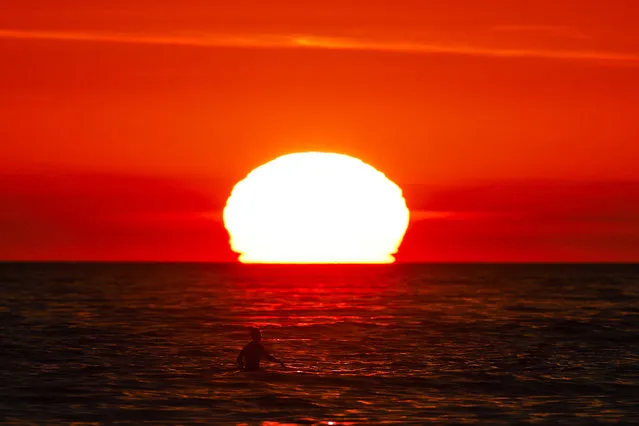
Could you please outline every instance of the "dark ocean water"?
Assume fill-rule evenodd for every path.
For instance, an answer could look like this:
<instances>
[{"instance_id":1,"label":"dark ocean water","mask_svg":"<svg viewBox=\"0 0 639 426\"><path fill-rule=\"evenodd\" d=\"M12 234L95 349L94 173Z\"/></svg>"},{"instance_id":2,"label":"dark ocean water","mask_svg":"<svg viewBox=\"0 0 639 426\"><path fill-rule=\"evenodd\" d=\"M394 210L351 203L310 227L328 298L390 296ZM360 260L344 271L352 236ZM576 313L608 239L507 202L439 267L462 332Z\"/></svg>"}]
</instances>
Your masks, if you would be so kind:
<instances>
[{"instance_id":1,"label":"dark ocean water","mask_svg":"<svg viewBox=\"0 0 639 426\"><path fill-rule=\"evenodd\" d=\"M639 424L639 265L409 265L316 267L162 264L0 264L0 424L126 423L131 424L392 424L595 424L606 423ZM248 342L247 325L263 328L265 346L288 363L287 370L272 363L261 373L238 373L232 370L239 349Z\"/></svg>"}]
</instances>

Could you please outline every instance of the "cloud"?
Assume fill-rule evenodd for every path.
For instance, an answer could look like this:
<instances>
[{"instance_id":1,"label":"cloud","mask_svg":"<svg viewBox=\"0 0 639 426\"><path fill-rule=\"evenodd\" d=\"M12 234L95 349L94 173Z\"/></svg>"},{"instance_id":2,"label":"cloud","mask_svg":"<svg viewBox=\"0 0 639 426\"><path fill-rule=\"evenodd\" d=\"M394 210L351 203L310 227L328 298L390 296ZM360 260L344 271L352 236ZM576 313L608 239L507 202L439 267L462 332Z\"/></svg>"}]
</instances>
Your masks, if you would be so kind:
<instances>
[{"instance_id":1,"label":"cloud","mask_svg":"<svg viewBox=\"0 0 639 426\"><path fill-rule=\"evenodd\" d=\"M0 172L0 259L11 260L112 260L229 261L236 258L228 246L228 237L221 220L221 202L229 194L225 184L210 193L199 188L199 182L185 182L164 177L143 176L112 173L59 172L25 174Z\"/></svg>"},{"instance_id":2,"label":"cloud","mask_svg":"<svg viewBox=\"0 0 639 426\"><path fill-rule=\"evenodd\" d=\"M530 33L545 34L557 37L577 39L587 40L592 38L592 37L575 28L563 26L537 25L501 25L492 27L491 30L495 32L506 33Z\"/></svg>"},{"instance_id":3,"label":"cloud","mask_svg":"<svg viewBox=\"0 0 639 426\"><path fill-rule=\"evenodd\" d=\"M366 38L332 37L328 36L263 34L245 35L221 34L177 35L162 35L104 32L48 31L0 29L0 39L45 40L164 45L204 47L267 48L290 49L320 49L420 54L424 55L435 54L506 58L536 58L562 60L592 61L626 65L639 65L639 54L599 50L576 50L520 48L499 48L450 43L431 43L419 41L375 40Z\"/></svg>"},{"instance_id":4,"label":"cloud","mask_svg":"<svg viewBox=\"0 0 639 426\"><path fill-rule=\"evenodd\" d=\"M411 213L411 224L397 259L401 261L491 261L528 262L532 261L595 262L638 262L639 255L639 181L584 182L546 181L502 181L484 185L449 187L434 187L426 185L402 185Z\"/></svg>"},{"instance_id":5,"label":"cloud","mask_svg":"<svg viewBox=\"0 0 639 426\"><path fill-rule=\"evenodd\" d=\"M513 181L471 186L447 187L430 187L426 185L403 185L404 193L411 211L422 213L413 219L439 219L518 218L528 220L569 222L613 224L623 226L630 225L639 230L639 181L586 182L542 181Z\"/></svg>"}]
</instances>

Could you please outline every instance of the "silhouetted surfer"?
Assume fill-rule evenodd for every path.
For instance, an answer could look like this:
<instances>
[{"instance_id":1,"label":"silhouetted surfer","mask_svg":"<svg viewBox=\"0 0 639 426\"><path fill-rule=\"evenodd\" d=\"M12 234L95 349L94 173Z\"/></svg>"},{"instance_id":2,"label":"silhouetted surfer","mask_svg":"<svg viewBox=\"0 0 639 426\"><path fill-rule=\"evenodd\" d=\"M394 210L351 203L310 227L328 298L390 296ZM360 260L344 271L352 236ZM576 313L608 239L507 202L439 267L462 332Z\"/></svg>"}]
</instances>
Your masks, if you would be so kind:
<instances>
[{"instance_id":1,"label":"silhouetted surfer","mask_svg":"<svg viewBox=\"0 0 639 426\"><path fill-rule=\"evenodd\" d=\"M261 333L259 329L255 328L251 328L249 331L252 341L243 348L237 358L237 362L240 368L245 371L252 371L259 370L260 366L260 359L265 359L269 361L280 363L282 367L285 367L284 363L273 356L261 345Z\"/></svg>"}]
</instances>

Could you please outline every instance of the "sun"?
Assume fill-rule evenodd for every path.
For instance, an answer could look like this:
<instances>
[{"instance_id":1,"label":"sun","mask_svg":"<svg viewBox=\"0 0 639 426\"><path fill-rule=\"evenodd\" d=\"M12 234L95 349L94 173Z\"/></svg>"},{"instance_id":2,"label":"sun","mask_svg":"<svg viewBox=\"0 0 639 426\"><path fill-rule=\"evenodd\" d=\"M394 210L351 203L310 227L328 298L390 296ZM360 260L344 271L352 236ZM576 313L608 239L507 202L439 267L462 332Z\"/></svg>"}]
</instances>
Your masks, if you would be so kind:
<instances>
[{"instance_id":1,"label":"sun","mask_svg":"<svg viewBox=\"0 0 639 426\"><path fill-rule=\"evenodd\" d=\"M254 169L234 187L223 212L224 223L229 235L232 250L240 254L239 260L244 263L392 263L408 226L409 212L400 188L382 173L359 159L342 154L318 152L305 152L284 155Z\"/></svg>"}]
</instances>

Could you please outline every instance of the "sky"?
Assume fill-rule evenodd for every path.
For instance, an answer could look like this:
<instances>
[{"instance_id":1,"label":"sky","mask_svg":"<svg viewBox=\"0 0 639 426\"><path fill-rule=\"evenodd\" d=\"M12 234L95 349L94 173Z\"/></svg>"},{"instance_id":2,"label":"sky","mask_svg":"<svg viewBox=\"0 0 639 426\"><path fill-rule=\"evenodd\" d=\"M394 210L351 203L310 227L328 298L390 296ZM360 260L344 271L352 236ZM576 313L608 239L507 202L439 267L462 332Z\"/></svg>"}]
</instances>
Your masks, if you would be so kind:
<instances>
[{"instance_id":1,"label":"sky","mask_svg":"<svg viewBox=\"0 0 639 426\"><path fill-rule=\"evenodd\" d=\"M312 150L346 153L370 163L402 187L412 214L411 223L397 257L399 261L496 262L639 261L639 119L639 6L632 0L442 1L423 0L302 2L293 0L217 2L198 0L107 0L77 1L4 0L0 6L0 144L0 260L123 260L234 261L221 220L223 206L234 184L256 167L282 154Z\"/></svg>"}]
</instances>

